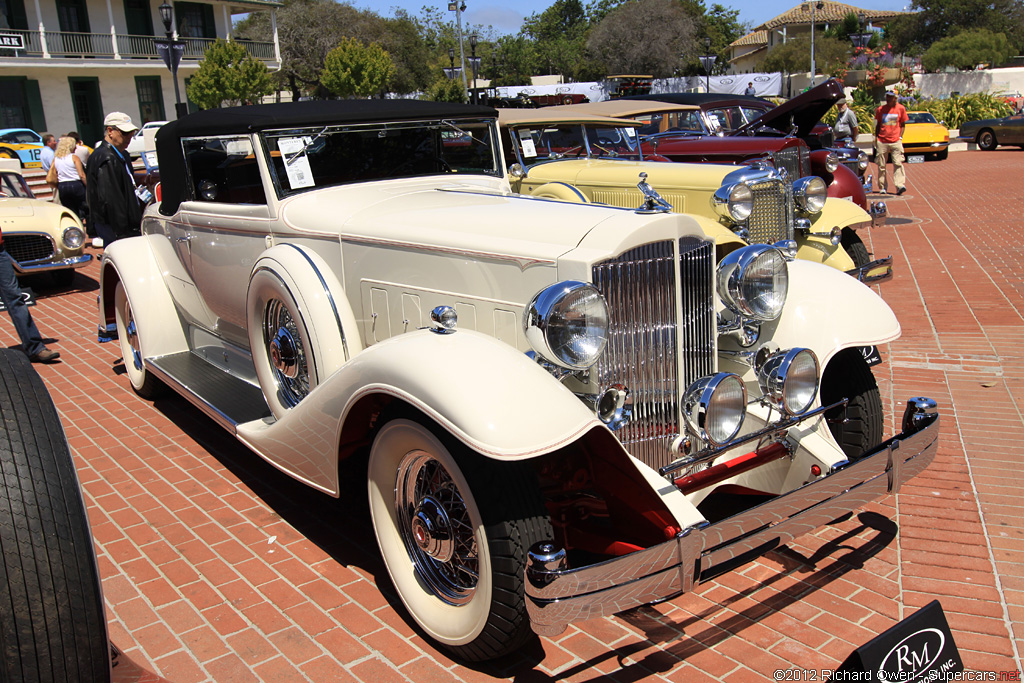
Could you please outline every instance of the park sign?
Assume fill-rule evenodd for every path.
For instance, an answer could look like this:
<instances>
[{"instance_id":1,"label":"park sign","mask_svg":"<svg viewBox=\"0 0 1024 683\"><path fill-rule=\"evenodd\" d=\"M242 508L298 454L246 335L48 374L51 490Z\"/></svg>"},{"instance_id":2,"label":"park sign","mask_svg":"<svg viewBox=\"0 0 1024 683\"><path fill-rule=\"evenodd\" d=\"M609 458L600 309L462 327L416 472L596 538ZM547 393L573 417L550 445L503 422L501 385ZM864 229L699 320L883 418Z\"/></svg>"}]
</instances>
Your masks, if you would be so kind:
<instances>
[{"instance_id":1,"label":"park sign","mask_svg":"<svg viewBox=\"0 0 1024 683\"><path fill-rule=\"evenodd\" d=\"M19 34L0 34L0 48L20 50L24 50L25 49L23 36Z\"/></svg>"}]
</instances>

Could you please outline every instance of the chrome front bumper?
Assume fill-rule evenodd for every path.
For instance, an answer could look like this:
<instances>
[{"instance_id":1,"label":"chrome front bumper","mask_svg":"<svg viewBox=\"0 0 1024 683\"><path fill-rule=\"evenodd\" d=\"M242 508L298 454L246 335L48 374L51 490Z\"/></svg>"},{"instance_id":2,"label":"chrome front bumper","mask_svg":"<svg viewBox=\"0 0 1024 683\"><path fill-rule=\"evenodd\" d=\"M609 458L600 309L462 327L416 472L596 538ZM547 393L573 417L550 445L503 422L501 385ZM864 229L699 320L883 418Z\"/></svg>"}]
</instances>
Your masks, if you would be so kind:
<instances>
[{"instance_id":1,"label":"chrome front bumper","mask_svg":"<svg viewBox=\"0 0 1024 683\"><path fill-rule=\"evenodd\" d=\"M852 269L845 272L865 284L877 284L888 280L893 277L892 264L892 256L882 258L872 261L859 268Z\"/></svg>"},{"instance_id":2,"label":"chrome front bumper","mask_svg":"<svg viewBox=\"0 0 1024 683\"><path fill-rule=\"evenodd\" d=\"M791 540L800 537L880 497L898 491L901 485L925 469L933 461L938 443L939 417L933 400L918 397L910 400L903 418L903 432L854 462L839 466L821 479L719 522L685 529L671 540L634 553L579 569L565 569L565 552L551 543L538 543L529 551L526 572L527 606L534 632L551 637L560 633L572 622L614 614L628 609L675 596L702 582L747 562Z\"/></svg>"},{"instance_id":3,"label":"chrome front bumper","mask_svg":"<svg viewBox=\"0 0 1024 683\"><path fill-rule=\"evenodd\" d=\"M27 263L20 263L15 261L15 269L18 274L29 274L71 268L80 268L92 261L93 257L91 254L83 254L78 256L60 259Z\"/></svg>"}]
</instances>

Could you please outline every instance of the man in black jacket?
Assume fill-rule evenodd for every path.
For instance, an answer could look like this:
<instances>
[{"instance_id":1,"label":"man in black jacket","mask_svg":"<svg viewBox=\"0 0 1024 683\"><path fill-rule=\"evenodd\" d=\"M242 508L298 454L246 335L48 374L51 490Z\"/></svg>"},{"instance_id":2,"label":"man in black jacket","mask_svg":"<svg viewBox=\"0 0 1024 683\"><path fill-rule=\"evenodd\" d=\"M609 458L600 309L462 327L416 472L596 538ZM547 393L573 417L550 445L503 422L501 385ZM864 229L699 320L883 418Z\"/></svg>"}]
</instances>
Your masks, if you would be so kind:
<instances>
[{"instance_id":1,"label":"man in black jacket","mask_svg":"<svg viewBox=\"0 0 1024 683\"><path fill-rule=\"evenodd\" d=\"M97 234L105 246L121 238L140 234L141 217L142 211L135 192L136 186L127 146L138 129L127 114L120 112L111 112L104 120L105 131L104 140L90 156L87 166L87 196L90 217Z\"/></svg>"}]
</instances>

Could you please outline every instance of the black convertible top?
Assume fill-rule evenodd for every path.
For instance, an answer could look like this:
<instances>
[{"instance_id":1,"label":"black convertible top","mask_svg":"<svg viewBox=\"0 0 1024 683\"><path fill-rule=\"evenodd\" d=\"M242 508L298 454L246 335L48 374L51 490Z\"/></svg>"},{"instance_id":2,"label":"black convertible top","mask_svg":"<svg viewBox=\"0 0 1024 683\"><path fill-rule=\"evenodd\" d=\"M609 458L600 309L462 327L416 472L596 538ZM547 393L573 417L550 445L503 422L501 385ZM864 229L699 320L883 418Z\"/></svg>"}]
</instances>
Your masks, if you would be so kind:
<instances>
[{"instance_id":1,"label":"black convertible top","mask_svg":"<svg viewBox=\"0 0 1024 683\"><path fill-rule=\"evenodd\" d=\"M180 138L241 134L270 129L310 126L471 117L497 117L497 112L492 108L483 106L413 100L378 100L343 100L311 101L245 106L199 111L167 124L157 130L156 141L160 170L162 199L160 210L165 216L174 214L184 197L186 172Z\"/></svg>"}]
</instances>

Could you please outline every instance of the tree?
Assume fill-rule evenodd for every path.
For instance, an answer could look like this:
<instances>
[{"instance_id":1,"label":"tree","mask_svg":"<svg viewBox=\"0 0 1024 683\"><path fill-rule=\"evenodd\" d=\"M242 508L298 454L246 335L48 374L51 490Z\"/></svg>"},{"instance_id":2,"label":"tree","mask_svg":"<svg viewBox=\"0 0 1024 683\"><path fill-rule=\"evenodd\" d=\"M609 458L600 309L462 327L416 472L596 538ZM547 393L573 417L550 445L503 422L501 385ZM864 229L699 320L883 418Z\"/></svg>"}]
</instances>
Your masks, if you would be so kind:
<instances>
[{"instance_id":1,"label":"tree","mask_svg":"<svg viewBox=\"0 0 1024 683\"><path fill-rule=\"evenodd\" d=\"M197 71L186 87L187 97L203 109L208 109L256 102L273 91L270 74L265 64L251 56L242 45L234 41L227 41L218 38L205 53Z\"/></svg>"},{"instance_id":2,"label":"tree","mask_svg":"<svg viewBox=\"0 0 1024 683\"><path fill-rule=\"evenodd\" d=\"M922 54L922 65L926 71L937 71L947 66L951 66L961 69L973 69L979 64L987 64L994 67L1003 64L1014 54L1005 34L992 32L986 29L974 29L961 32L953 36L936 41Z\"/></svg>"},{"instance_id":3,"label":"tree","mask_svg":"<svg viewBox=\"0 0 1024 683\"><path fill-rule=\"evenodd\" d=\"M793 38L771 50L758 67L763 71L783 71L791 73L808 72L810 68L810 35ZM841 41L835 38L823 36L815 38L815 66L820 73L829 73L837 63L846 63L850 56L851 48L849 41Z\"/></svg>"},{"instance_id":4,"label":"tree","mask_svg":"<svg viewBox=\"0 0 1024 683\"><path fill-rule=\"evenodd\" d=\"M395 74L395 66L389 54L376 43L365 45L357 39L344 39L328 53L320 77L322 85L336 95L343 97L367 97L377 94L383 94L389 79Z\"/></svg>"},{"instance_id":5,"label":"tree","mask_svg":"<svg viewBox=\"0 0 1024 683\"><path fill-rule=\"evenodd\" d=\"M534 13L524 21L522 33L534 41L537 57L536 67L548 73L561 74L573 81L583 74L581 67L585 65L586 33L590 23L581 0L554 0L556 1L540 14Z\"/></svg>"},{"instance_id":6,"label":"tree","mask_svg":"<svg viewBox=\"0 0 1024 683\"><path fill-rule=\"evenodd\" d=\"M445 76L442 76L429 85L421 99L432 101L443 102L465 102L465 92L462 86L461 79L450 79Z\"/></svg>"},{"instance_id":7,"label":"tree","mask_svg":"<svg viewBox=\"0 0 1024 683\"><path fill-rule=\"evenodd\" d=\"M886 26L886 38L897 52L919 54L940 40L970 29L986 29L994 33L1005 33L1012 47L1019 49L1024 46L1024 0L914 0L911 6L918 12L896 18Z\"/></svg>"},{"instance_id":8,"label":"tree","mask_svg":"<svg viewBox=\"0 0 1024 683\"><path fill-rule=\"evenodd\" d=\"M659 78L670 76L678 70L684 49L693 45L694 24L689 15L674 0L638 0L623 4L611 11L590 33L586 44L588 52L603 65L605 73L634 74L650 74Z\"/></svg>"},{"instance_id":9,"label":"tree","mask_svg":"<svg viewBox=\"0 0 1024 683\"><path fill-rule=\"evenodd\" d=\"M715 3L703 17L704 34L711 39L711 49L718 57L716 64L723 70L727 68L730 55L730 44L747 33L749 29L738 20L739 11L727 8L720 4Z\"/></svg>"}]
</instances>

